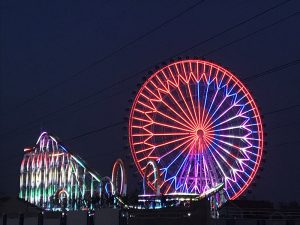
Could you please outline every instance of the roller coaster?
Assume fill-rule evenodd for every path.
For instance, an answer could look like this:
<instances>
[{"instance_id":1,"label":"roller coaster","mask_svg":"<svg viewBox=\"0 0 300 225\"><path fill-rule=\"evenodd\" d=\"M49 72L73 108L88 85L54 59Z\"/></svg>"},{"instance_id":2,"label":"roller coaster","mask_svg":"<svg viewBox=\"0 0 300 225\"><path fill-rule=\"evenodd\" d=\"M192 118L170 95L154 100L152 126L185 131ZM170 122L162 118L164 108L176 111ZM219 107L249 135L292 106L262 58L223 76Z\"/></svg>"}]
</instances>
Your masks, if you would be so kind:
<instances>
[{"instance_id":1,"label":"roller coaster","mask_svg":"<svg viewBox=\"0 0 300 225\"><path fill-rule=\"evenodd\" d=\"M42 132L37 141L34 147L25 148L20 170L20 188L19 197L35 205L47 210L75 210L94 209L102 206L106 204L112 196L117 194L126 195L126 188L127 184L125 176L125 167L121 159L117 160L113 167L112 179L109 177L102 177L95 171L88 167L86 163L79 156L72 153L65 148L54 136L50 135L46 132ZM121 168L119 172L118 168Z\"/></svg>"}]
</instances>

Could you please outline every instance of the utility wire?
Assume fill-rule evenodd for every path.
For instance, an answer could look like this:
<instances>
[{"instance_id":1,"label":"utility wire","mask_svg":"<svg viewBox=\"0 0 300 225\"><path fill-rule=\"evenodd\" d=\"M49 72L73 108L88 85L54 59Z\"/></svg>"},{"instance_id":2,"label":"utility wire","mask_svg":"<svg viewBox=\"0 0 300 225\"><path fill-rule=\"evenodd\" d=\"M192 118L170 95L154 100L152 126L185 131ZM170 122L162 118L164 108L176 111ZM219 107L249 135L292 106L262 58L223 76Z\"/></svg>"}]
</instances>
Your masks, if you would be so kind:
<instances>
[{"instance_id":1,"label":"utility wire","mask_svg":"<svg viewBox=\"0 0 300 225\"><path fill-rule=\"evenodd\" d=\"M280 125L276 126L270 128L270 130L274 130L283 128L288 127L295 126L299 126L300 125L298 121L293 121L293 122Z\"/></svg>"},{"instance_id":2,"label":"utility wire","mask_svg":"<svg viewBox=\"0 0 300 225\"><path fill-rule=\"evenodd\" d=\"M214 39L239 27L253 20L266 14L271 11L283 6L293 0L286 0L273 6L253 16L224 30L204 40L199 42L192 46L179 52L170 58L179 56ZM80 75L84 72L98 64L113 56L111 52L111 53L94 62L76 73L60 82L57 83L48 88L36 95L28 99L21 103L13 109L9 110L10 112L16 109L29 103L66 83L71 79L76 77ZM154 32L160 29L169 23L180 17L205 1L200 1L195 4L191 6L183 11L147 32L132 41L129 42L122 47L114 51L118 53L120 51L132 45L136 42L140 40ZM134 74L112 84L93 94L94 95L98 93L102 93L102 92L111 88L121 83L131 79L151 69L156 65L160 63L160 61L152 66L144 69ZM169 59L169 58L162 60L165 61Z\"/></svg>"},{"instance_id":3,"label":"utility wire","mask_svg":"<svg viewBox=\"0 0 300 225\"><path fill-rule=\"evenodd\" d=\"M300 60L296 59L297 60L293 60L281 65L273 67L269 69L256 74L251 75L241 80L247 81L251 81L255 79L260 78L269 74L270 74L281 71L293 66L300 64ZM70 107L78 104L78 102L77 101L65 106L64 106L59 109L44 115L23 125L20 127L15 128L9 131L0 134L0 137L8 135L18 131L26 126L29 126L54 115L55 114L65 111L66 109ZM110 96L107 98L111 98L124 93L129 90L124 90ZM95 104L96 103L91 103L93 104L88 104L87 106ZM108 99L106 98L103 100L105 101ZM80 109L80 108L76 110L75 111L81 110ZM84 108L86 107L81 107Z\"/></svg>"},{"instance_id":4,"label":"utility wire","mask_svg":"<svg viewBox=\"0 0 300 225\"><path fill-rule=\"evenodd\" d=\"M296 59L296 60L291 61L287 63L277 66L262 72L252 76L247 77L242 80L246 81L250 81L255 79L260 78L271 73L272 73L287 69L287 68L298 65L300 63L300 59Z\"/></svg>"},{"instance_id":5,"label":"utility wire","mask_svg":"<svg viewBox=\"0 0 300 225\"><path fill-rule=\"evenodd\" d=\"M128 42L124 45L90 64L72 75L54 84L42 91L36 95L33 96L22 102L12 109L9 110L10 114L12 110L16 110L25 105L29 103L34 101L36 99L45 95L49 92L54 90L63 85L67 83L71 80L79 76L83 73L87 71L91 68L109 59L123 50L133 45L139 41L161 29L170 23L171 23L182 16L188 13L195 8L204 2L204 0L201 0L192 5L175 15L156 26L134 39ZM286 3L289 1L285 1Z\"/></svg>"},{"instance_id":6,"label":"utility wire","mask_svg":"<svg viewBox=\"0 0 300 225\"><path fill-rule=\"evenodd\" d=\"M72 141L79 139L83 137L88 136L88 135L97 133L107 129L122 125L123 124L124 126L124 121L119 121L117 122L112 124L98 129L89 131L71 138L67 139L67 140ZM265 116L269 116L277 113L294 109L300 107L300 104L293 104L295 105L286 106L288 107L281 108L264 113L261 113Z\"/></svg>"},{"instance_id":7,"label":"utility wire","mask_svg":"<svg viewBox=\"0 0 300 225\"><path fill-rule=\"evenodd\" d=\"M274 114L277 113L289 110L300 107L300 104L293 104L295 105L291 105L284 108L282 108L268 112L262 114L265 116L269 116Z\"/></svg>"},{"instance_id":8,"label":"utility wire","mask_svg":"<svg viewBox=\"0 0 300 225\"><path fill-rule=\"evenodd\" d=\"M102 132L108 129L116 127L124 124L124 121L120 121L113 123L100 128L84 132L85 133L79 134L70 138L66 139L66 142L72 142L90 135ZM263 113L263 115L269 116L280 112L292 110L292 109L297 108L300 106L300 104L294 104L296 105L292 105L277 109L270 111L266 113ZM5 163L10 163L10 160L19 156L19 154L15 154L9 158L7 158L7 160L1 164L0 163L0 167L5 165Z\"/></svg>"},{"instance_id":9,"label":"utility wire","mask_svg":"<svg viewBox=\"0 0 300 225\"><path fill-rule=\"evenodd\" d=\"M118 81L107 87L99 90L89 95L79 99L54 111L51 112L25 124L22 127L30 125L35 123L43 119L45 119L60 112L62 112L66 109L76 105L100 94L107 90L112 88L127 81L136 76L140 74L140 72L138 72L128 78L128 77L119 81ZM289 19L300 14L299 12L297 12L283 18L271 24L261 28L242 37L228 43L218 48L208 52L203 55L204 56L214 53L217 51L222 50L222 49L252 36L258 33L276 25ZM252 79L256 77L260 77L266 74L273 72L279 71L292 66L296 65L300 63L300 60L295 60L285 64L281 65L277 67L272 68L268 70L255 75L253 75L242 80L246 80ZM14 129L4 133L0 134L0 136L6 135L16 131L20 128L16 128ZM143 71L145 71L150 68L148 68Z\"/></svg>"},{"instance_id":10,"label":"utility wire","mask_svg":"<svg viewBox=\"0 0 300 225\"><path fill-rule=\"evenodd\" d=\"M227 45L222 45L222 46L210 51L203 54L203 57L205 57L214 53L225 48L234 44L241 41L246 39L268 29L277 25L287 20L300 15L300 12L296 12L292 14L291 14L276 21L255 31L247 34L226 44Z\"/></svg>"},{"instance_id":11,"label":"utility wire","mask_svg":"<svg viewBox=\"0 0 300 225\"><path fill-rule=\"evenodd\" d=\"M40 117L37 119L26 124L24 125L29 125L36 122L63 111L66 109L81 103L106 91L131 79L131 75L129 79L123 79L105 88L99 90L91 94L77 100L56 110L49 113ZM230 42L215 49L204 54L203 56L206 56L221 50L229 46L246 39L256 34L281 23L295 16L296 16L300 15L300 13L298 12L292 14L277 21L269 25L263 27L242 37ZM278 68L273 68L269 71L265 71L260 74L255 75L260 76L264 75L264 73L269 73L273 70L275 71L282 68L282 69L295 65L299 63L299 60L295 60L286 65L282 65ZM140 72L134 74L134 77L140 74ZM19 128L14 129L8 132L12 132ZM245 79L248 80L248 78Z\"/></svg>"},{"instance_id":12,"label":"utility wire","mask_svg":"<svg viewBox=\"0 0 300 225\"><path fill-rule=\"evenodd\" d=\"M251 81L257 78L260 78L269 74L275 73L288 68L296 65L300 63L300 60L292 60L292 61L276 66L264 71L247 77L241 80L247 81ZM63 107L57 110L47 114L34 120L29 122L29 123L23 125L22 127L16 128L12 130L5 133L1 134L1 136L7 135L17 131L25 126L29 126L35 123L41 121L39 120L45 119L59 112L61 112L63 111L70 106L76 104L72 104ZM109 98L114 97L120 94L128 90L125 90L125 91L121 91L118 93L117 93L107 97ZM94 104L93 102L92 104L86 105L88 106ZM106 101L107 99L108 98L103 99ZM75 110L75 111L79 111L77 110L79 109ZM74 110L72 110L73 113Z\"/></svg>"},{"instance_id":13,"label":"utility wire","mask_svg":"<svg viewBox=\"0 0 300 225\"><path fill-rule=\"evenodd\" d=\"M84 137L97 133L101 132L108 129L122 125L124 125L124 121L119 121L117 122L116 122L112 124L102 127L98 129L91 130L89 131L76 136L66 139L66 142L71 142L77 139L79 139L83 137Z\"/></svg>"},{"instance_id":14,"label":"utility wire","mask_svg":"<svg viewBox=\"0 0 300 225\"><path fill-rule=\"evenodd\" d=\"M208 42L209 41L210 41L237 28L245 24L250 22L255 19L264 15L271 11L276 9L286 4L292 0L286 0L288 1L284 1L265 10L253 16L238 23L232 26L227 28L220 32L209 38L199 42L189 48L186 49L178 53L175 57L179 55L181 55L187 52Z\"/></svg>"},{"instance_id":15,"label":"utility wire","mask_svg":"<svg viewBox=\"0 0 300 225\"><path fill-rule=\"evenodd\" d=\"M293 145L300 143L300 140L294 140L296 141L287 142L283 142L269 147L267 148L272 148L284 146L284 145L295 144Z\"/></svg>"}]
</instances>

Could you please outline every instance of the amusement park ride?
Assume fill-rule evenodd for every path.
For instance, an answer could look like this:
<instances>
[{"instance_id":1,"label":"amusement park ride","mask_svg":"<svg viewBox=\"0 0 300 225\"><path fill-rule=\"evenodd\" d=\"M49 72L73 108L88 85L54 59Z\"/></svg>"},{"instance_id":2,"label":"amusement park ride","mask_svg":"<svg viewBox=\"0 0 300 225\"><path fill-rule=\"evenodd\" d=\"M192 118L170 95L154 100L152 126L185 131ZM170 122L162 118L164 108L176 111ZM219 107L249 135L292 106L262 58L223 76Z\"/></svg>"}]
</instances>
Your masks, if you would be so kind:
<instances>
[{"instance_id":1,"label":"amusement park ride","mask_svg":"<svg viewBox=\"0 0 300 225\"><path fill-rule=\"evenodd\" d=\"M20 190L19 197L29 202L47 210L60 210L64 209L68 210L91 209L98 207L103 206L105 200L112 195L121 196L125 196L127 183L125 173L124 163L119 159L113 164L112 179L109 177L101 177L98 173L87 167L86 163L79 157L69 152L52 136L45 132L43 132L38 139L34 148L24 148L24 156L21 164L20 177Z\"/></svg>"},{"instance_id":2,"label":"amusement park ride","mask_svg":"<svg viewBox=\"0 0 300 225\"><path fill-rule=\"evenodd\" d=\"M173 202L168 206L175 206L178 202L193 201L208 198L218 208L228 200L233 200L244 194L256 175L262 160L264 138L262 120L256 103L246 87L234 74L220 66L211 62L197 59L188 59L173 62L152 73L143 84L135 97L131 108L128 125L129 141L132 157L139 172L143 179L143 187L144 191L139 197L139 208L143 208L147 204L154 208L165 207L164 201ZM121 159L117 159L113 167L111 177L102 177L96 172L89 168L80 157L71 153L52 136L45 132L40 135L35 146L24 150L24 157L21 164L20 185L20 197L46 210L75 210L84 209L91 210L101 207L105 207L105 199L113 198L122 207L138 207L126 205L122 200L127 190L127 182L125 166ZM155 206L151 205L154 201L159 201Z\"/></svg>"}]
</instances>

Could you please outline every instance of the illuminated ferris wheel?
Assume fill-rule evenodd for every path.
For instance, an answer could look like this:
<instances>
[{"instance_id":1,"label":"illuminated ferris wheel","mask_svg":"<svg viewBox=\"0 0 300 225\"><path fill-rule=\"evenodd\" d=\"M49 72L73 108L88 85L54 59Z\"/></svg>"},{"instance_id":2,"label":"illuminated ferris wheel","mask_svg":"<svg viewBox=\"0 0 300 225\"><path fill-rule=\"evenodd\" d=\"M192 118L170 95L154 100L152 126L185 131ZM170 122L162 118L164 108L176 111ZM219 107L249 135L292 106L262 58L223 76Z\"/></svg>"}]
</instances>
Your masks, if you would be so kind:
<instances>
[{"instance_id":1,"label":"illuminated ferris wheel","mask_svg":"<svg viewBox=\"0 0 300 225\"><path fill-rule=\"evenodd\" d=\"M166 66L152 74L141 87L135 98L131 109L129 123L129 140L132 154L136 165L141 175L145 176L147 164L150 160L155 160L159 169L160 181L159 187L161 193L192 193L201 194L219 184L224 182L224 191L226 199L234 199L241 195L248 187L256 174L262 158L263 146L263 131L261 118L254 100L247 89L237 77L227 70L211 62L200 60L182 60ZM155 178L149 174L149 185L153 190L157 186Z\"/></svg>"}]
</instances>

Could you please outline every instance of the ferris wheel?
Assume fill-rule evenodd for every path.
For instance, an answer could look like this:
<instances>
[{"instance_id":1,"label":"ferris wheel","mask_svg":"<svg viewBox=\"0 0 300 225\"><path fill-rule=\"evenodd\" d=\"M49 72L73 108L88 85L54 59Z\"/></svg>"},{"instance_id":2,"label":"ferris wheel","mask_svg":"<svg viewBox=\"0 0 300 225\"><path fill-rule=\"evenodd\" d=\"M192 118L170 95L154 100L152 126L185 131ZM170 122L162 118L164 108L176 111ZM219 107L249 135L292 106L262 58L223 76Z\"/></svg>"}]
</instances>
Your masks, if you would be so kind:
<instances>
[{"instance_id":1,"label":"ferris wheel","mask_svg":"<svg viewBox=\"0 0 300 225\"><path fill-rule=\"evenodd\" d=\"M138 92L133 102L129 120L129 141L132 155L140 174L144 177L149 160L156 162L159 171L160 181L159 188L161 193L193 193L200 194L224 182L224 191L226 199L234 199L241 195L250 184L258 170L262 158L263 148L263 130L261 116L253 98L247 89L239 79L229 71L218 65L204 60L182 60L170 64L155 72L147 79ZM154 190L157 186L155 177L149 175L148 185Z\"/></svg>"}]
</instances>

